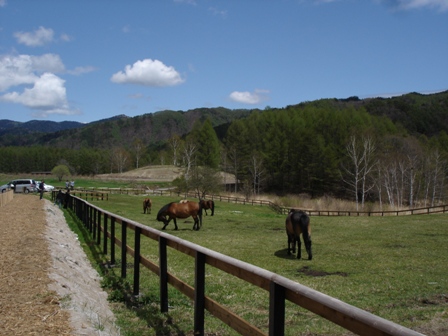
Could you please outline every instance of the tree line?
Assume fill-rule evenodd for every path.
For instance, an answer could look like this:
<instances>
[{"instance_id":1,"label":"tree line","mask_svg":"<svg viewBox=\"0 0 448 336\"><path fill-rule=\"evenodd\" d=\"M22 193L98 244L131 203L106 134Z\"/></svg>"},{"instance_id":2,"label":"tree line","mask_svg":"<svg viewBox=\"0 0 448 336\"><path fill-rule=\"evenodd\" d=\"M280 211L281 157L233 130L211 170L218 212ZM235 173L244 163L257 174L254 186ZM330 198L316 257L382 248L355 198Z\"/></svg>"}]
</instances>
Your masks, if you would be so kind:
<instances>
[{"instance_id":1,"label":"tree line","mask_svg":"<svg viewBox=\"0 0 448 336\"><path fill-rule=\"evenodd\" d=\"M362 208L368 201L378 201L396 208L405 205L432 205L445 200L446 194L445 180L447 175L448 136L443 130L429 138L422 134L409 134L407 129L387 117L370 113L363 107L334 105L330 100L323 100L313 104L297 105L281 109L267 108L263 111L254 111L247 117L233 121L217 132L209 118L195 123L191 132L184 136L174 134L166 142L148 143L135 137L130 146L115 146L108 149L82 148L78 150L40 146L26 147L0 147L0 171L21 173L36 171L50 171L57 165L64 164L68 166L72 174L87 175L121 172L151 164L167 164L184 167L184 176L175 183L182 189L195 189L204 193L212 188L210 181L216 181L216 172L223 171L233 174L236 178L235 191L244 191L247 195L268 192L280 194L307 194L313 197L328 195L355 200Z\"/></svg>"}]
</instances>

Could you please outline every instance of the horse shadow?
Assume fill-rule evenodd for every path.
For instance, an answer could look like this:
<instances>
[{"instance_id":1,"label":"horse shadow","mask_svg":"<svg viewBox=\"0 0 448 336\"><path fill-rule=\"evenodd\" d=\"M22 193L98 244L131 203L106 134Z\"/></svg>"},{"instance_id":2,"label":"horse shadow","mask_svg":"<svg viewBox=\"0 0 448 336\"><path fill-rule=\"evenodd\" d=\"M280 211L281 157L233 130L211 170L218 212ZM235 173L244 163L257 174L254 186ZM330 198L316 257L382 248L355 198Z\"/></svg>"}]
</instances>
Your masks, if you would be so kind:
<instances>
[{"instance_id":1,"label":"horse shadow","mask_svg":"<svg viewBox=\"0 0 448 336\"><path fill-rule=\"evenodd\" d=\"M294 254L289 255L287 254L288 250L288 248L283 248L285 249L277 250L274 254L277 258L288 259L296 259L296 255Z\"/></svg>"}]
</instances>

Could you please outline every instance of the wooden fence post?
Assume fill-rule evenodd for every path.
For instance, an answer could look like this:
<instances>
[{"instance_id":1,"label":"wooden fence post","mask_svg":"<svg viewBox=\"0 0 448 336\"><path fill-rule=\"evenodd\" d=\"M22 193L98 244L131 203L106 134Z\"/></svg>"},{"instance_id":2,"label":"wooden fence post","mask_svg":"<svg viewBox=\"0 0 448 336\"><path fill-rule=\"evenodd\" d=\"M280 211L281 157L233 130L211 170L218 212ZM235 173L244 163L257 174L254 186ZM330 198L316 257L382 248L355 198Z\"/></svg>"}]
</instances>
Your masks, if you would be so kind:
<instances>
[{"instance_id":1,"label":"wooden fence post","mask_svg":"<svg viewBox=\"0 0 448 336\"><path fill-rule=\"evenodd\" d=\"M108 234L107 236L108 230L108 216L105 212L103 218L103 220L104 224L102 225L104 226L103 233L103 252L106 256L107 254L107 246Z\"/></svg>"},{"instance_id":2,"label":"wooden fence post","mask_svg":"<svg viewBox=\"0 0 448 336\"><path fill-rule=\"evenodd\" d=\"M160 292L160 308L162 313L168 312L168 285L167 262L167 242L166 238L159 236L159 270Z\"/></svg>"},{"instance_id":3,"label":"wooden fence post","mask_svg":"<svg viewBox=\"0 0 448 336\"><path fill-rule=\"evenodd\" d=\"M93 234L93 240L95 240L97 235L97 210L98 209L94 208L93 214L92 231L91 231Z\"/></svg>"},{"instance_id":4,"label":"wooden fence post","mask_svg":"<svg viewBox=\"0 0 448 336\"><path fill-rule=\"evenodd\" d=\"M96 213L98 214L97 219L97 245L100 245L101 243L101 212L99 211Z\"/></svg>"},{"instance_id":5,"label":"wooden fence post","mask_svg":"<svg viewBox=\"0 0 448 336\"><path fill-rule=\"evenodd\" d=\"M270 287L270 293L269 300L270 298L269 311L269 336L277 336L284 335L285 308L285 289L281 286L272 281L271 280Z\"/></svg>"},{"instance_id":6,"label":"wooden fence post","mask_svg":"<svg viewBox=\"0 0 448 336\"><path fill-rule=\"evenodd\" d=\"M121 223L122 227L121 226L122 231L121 242L121 276L122 278L126 278L126 272L127 246L126 236L127 234L127 226L126 222L122 221Z\"/></svg>"},{"instance_id":7,"label":"wooden fence post","mask_svg":"<svg viewBox=\"0 0 448 336\"><path fill-rule=\"evenodd\" d=\"M115 257L115 217L112 217L111 220L111 258L111 265L115 265L116 262Z\"/></svg>"},{"instance_id":8,"label":"wooden fence post","mask_svg":"<svg viewBox=\"0 0 448 336\"><path fill-rule=\"evenodd\" d=\"M205 293L205 256L203 253L196 251L195 266L195 283L194 306L194 331L195 335L199 335L204 336L205 301L204 299Z\"/></svg>"},{"instance_id":9,"label":"wooden fence post","mask_svg":"<svg viewBox=\"0 0 448 336\"><path fill-rule=\"evenodd\" d=\"M141 233L142 229L139 227L135 227L134 246L134 276L133 293L134 297L139 295L139 291L140 269L140 249Z\"/></svg>"}]
</instances>

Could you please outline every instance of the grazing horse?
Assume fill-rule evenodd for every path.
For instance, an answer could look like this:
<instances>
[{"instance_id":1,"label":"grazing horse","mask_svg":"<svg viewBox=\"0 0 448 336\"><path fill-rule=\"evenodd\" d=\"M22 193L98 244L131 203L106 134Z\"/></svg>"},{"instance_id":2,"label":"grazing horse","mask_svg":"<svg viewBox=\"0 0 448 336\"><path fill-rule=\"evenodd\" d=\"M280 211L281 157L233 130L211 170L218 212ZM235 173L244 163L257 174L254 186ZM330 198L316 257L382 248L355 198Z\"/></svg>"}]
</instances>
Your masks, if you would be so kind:
<instances>
[{"instance_id":1,"label":"grazing horse","mask_svg":"<svg viewBox=\"0 0 448 336\"><path fill-rule=\"evenodd\" d=\"M151 209L152 205L151 199L147 198L145 198L143 202L143 212L144 214L148 213L149 214L151 213Z\"/></svg>"},{"instance_id":2,"label":"grazing horse","mask_svg":"<svg viewBox=\"0 0 448 336\"><path fill-rule=\"evenodd\" d=\"M183 219L192 216L194 220L193 230L199 230L202 225L202 208L200 203L189 201L181 203L172 202L162 207L159 211L156 219L164 223L162 230L164 230L171 220L173 219L175 227L175 230L178 230L177 222L176 219L179 218Z\"/></svg>"},{"instance_id":3,"label":"grazing horse","mask_svg":"<svg viewBox=\"0 0 448 336\"><path fill-rule=\"evenodd\" d=\"M291 209L286 219L286 231L288 239L288 255L291 255L291 249L293 254L295 251L295 246L297 241L297 248L298 246L297 255L297 259L301 259L301 247L300 234L302 234L309 260L312 260L311 237L310 218L304 211Z\"/></svg>"},{"instance_id":4,"label":"grazing horse","mask_svg":"<svg viewBox=\"0 0 448 336\"><path fill-rule=\"evenodd\" d=\"M204 210L206 214L207 217L207 211L209 208L211 211L211 216L215 215L214 214L214 211L215 205L213 200L201 200L200 202L202 207Z\"/></svg>"}]
</instances>

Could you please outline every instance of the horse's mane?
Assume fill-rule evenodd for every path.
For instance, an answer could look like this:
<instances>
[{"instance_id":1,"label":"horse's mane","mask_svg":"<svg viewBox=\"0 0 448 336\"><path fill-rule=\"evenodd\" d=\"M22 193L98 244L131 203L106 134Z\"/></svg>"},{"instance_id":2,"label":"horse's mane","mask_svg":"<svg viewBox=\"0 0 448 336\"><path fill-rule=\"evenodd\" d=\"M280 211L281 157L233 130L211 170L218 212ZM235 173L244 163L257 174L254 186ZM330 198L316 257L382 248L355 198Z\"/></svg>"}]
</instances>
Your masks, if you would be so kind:
<instances>
[{"instance_id":1,"label":"horse's mane","mask_svg":"<svg viewBox=\"0 0 448 336\"><path fill-rule=\"evenodd\" d=\"M176 202L172 202L170 203L169 203L163 206L159 211L157 215L157 220L159 220L159 217L165 212L166 212L171 205L172 204Z\"/></svg>"}]
</instances>

